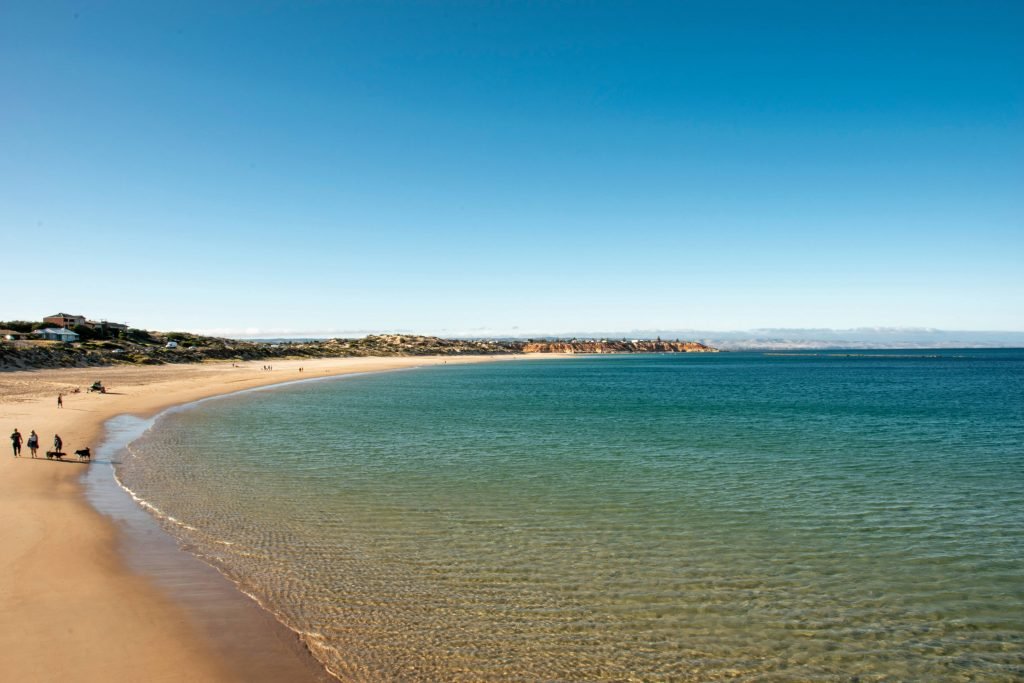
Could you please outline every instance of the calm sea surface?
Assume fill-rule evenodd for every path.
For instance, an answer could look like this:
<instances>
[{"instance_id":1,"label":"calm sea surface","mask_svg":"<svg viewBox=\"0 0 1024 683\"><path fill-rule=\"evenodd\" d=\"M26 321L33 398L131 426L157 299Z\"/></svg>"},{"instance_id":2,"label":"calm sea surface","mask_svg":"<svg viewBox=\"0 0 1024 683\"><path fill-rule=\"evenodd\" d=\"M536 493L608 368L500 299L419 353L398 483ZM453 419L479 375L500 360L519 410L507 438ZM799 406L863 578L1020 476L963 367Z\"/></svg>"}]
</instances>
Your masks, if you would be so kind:
<instances>
[{"instance_id":1,"label":"calm sea surface","mask_svg":"<svg viewBox=\"0 0 1024 683\"><path fill-rule=\"evenodd\" d=\"M431 681L694 680L1018 681L1024 679L1024 351L977 351L613 356L442 367L299 384L209 401L168 413L128 449L117 475L188 548L215 565L302 635L330 669L347 679Z\"/></svg>"}]
</instances>

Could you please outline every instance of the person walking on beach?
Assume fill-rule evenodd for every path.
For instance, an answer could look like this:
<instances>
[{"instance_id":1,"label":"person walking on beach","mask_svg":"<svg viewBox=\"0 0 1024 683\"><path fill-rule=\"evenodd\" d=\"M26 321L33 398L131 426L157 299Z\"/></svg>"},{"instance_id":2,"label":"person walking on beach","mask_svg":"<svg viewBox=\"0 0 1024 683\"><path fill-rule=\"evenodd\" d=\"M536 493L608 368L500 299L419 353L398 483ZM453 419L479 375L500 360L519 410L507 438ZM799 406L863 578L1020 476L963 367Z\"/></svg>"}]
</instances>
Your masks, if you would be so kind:
<instances>
[{"instance_id":1,"label":"person walking on beach","mask_svg":"<svg viewBox=\"0 0 1024 683\"><path fill-rule=\"evenodd\" d=\"M57 399L57 405L58 409L63 407L63 403L62 394L59 393Z\"/></svg>"},{"instance_id":2,"label":"person walking on beach","mask_svg":"<svg viewBox=\"0 0 1024 683\"><path fill-rule=\"evenodd\" d=\"M10 437L11 438L14 457L19 457L21 449L22 443L22 436L16 427Z\"/></svg>"},{"instance_id":3,"label":"person walking on beach","mask_svg":"<svg viewBox=\"0 0 1024 683\"><path fill-rule=\"evenodd\" d=\"M27 440L27 445L30 450L32 459L37 457L37 450L39 445L39 441L37 433L33 430L32 430Z\"/></svg>"},{"instance_id":4,"label":"person walking on beach","mask_svg":"<svg viewBox=\"0 0 1024 683\"><path fill-rule=\"evenodd\" d=\"M55 434L54 439L54 449L56 453L62 453L62 447L63 443L61 437L57 434Z\"/></svg>"}]
</instances>

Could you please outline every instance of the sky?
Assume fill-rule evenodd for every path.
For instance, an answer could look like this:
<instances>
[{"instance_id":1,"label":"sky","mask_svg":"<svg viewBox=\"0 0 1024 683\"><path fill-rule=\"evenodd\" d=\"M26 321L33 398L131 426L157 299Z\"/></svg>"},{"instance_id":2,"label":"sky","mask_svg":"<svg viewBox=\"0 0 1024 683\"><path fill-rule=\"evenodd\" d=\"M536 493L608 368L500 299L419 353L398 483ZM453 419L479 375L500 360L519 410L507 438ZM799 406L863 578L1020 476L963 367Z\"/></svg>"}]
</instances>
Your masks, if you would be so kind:
<instances>
[{"instance_id":1,"label":"sky","mask_svg":"<svg viewBox=\"0 0 1024 683\"><path fill-rule=\"evenodd\" d=\"M553 333L584 330L923 327L964 330L1024 330L1024 3L1015 1L643 2L58 2L0 2L0 227L5 265L0 271L0 319L36 319L59 311L151 329L265 336L353 331L401 331L444 335Z\"/></svg>"}]
</instances>

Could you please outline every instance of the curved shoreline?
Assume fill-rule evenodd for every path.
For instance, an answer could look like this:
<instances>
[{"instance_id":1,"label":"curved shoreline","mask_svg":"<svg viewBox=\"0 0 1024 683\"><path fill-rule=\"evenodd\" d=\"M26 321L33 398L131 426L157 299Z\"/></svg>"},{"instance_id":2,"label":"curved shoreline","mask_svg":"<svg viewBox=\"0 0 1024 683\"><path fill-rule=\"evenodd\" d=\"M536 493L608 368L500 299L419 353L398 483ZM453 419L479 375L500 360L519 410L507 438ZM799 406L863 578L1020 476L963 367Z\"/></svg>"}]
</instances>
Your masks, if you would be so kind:
<instances>
[{"instance_id":1,"label":"curved shoreline","mask_svg":"<svg viewBox=\"0 0 1024 683\"><path fill-rule=\"evenodd\" d=\"M126 532L118 522L95 509L87 497L82 464L27 458L14 459L9 450L0 459L0 514L6 528L0 554L0 666L12 680L49 681L191 680L196 681L253 681L202 626L202 621L172 594L136 569L122 550ZM152 417L169 408L242 390L312 379L430 365L513 360L509 357L381 357L278 361L270 373L258 362L146 367L91 368L0 373L0 425L9 430L38 431L43 447L59 432L68 452L103 442L106 422L117 415ZM68 393L73 386L87 386L99 376L111 390L106 394ZM236 596L273 620L273 616L232 586ZM217 575L223 583L228 580L193 555L177 550ZM56 393L64 392L64 408L56 408ZM215 629L237 645L239 638ZM296 670L309 669L299 660ZM281 680L278 675L261 680Z\"/></svg>"},{"instance_id":2,"label":"curved shoreline","mask_svg":"<svg viewBox=\"0 0 1024 683\"><path fill-rule=\"evenodd\" d=\"M101 514L118 522L122 532L122 552L134 570L150 579L195 616L200 624L216 623L219 630L203 629L209 642L245 680L295 681L299 680L334 681L342 679L317 657L301 631L291 626L277 613L217 567L182 545L182 540L161 525L162 519L180 525L175 518L155 507L124 484L118 475L115 458L124 457L133 442L158 425L162 417L175 412L192 409L205 403L255 392L270 391L299 384L344 380L359 376L418 369L413 367L376 371L354 372L293 380L241 389L170 406L144 419L122 413L104 424L105 440L96 450L96 460L83 477L87 499Z\"/></svg>"},{"instance_id":3,"label":"curved shoreline","mask_svg":"<svg viewBox=\"0 0 1024 683\"><path fill-rule=\"evenodd\" d=\"M126 453L129 445L156 424L163 415L193 402L171 407L150 418L137 418L127 415L114 417L106 423L107 440L96 450L97 459L83 477L86 498L97 511L117 524L120 534L119 551L131 570L145 577L187 611L213 652L228 664L233 673L245 680L304 680L328 683L335 680L304 644L301 638L266 609L257 597L244 592L235 582L181 545L180 540L161 526L160 520L167 517L124 486L117 477L115 462Z\"/></svg>"}]
</instances>

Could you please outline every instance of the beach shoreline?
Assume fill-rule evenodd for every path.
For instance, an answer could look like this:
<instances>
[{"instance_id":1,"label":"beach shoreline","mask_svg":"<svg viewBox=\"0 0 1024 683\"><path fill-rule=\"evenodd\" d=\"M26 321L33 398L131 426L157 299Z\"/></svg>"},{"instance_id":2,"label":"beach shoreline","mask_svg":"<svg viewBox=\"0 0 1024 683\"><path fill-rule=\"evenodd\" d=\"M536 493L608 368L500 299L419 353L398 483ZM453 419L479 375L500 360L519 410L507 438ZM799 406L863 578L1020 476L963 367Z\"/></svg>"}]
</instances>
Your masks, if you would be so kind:
<instances>
[{"instance_id":1,"label":"beach shoreline","mask_svg":"<svg viewBox=\"0 0 1024 683\"><path fill-rule=\"evenodd\" d=\"M181 366L144 366L0 372L0 424L10 433L16 427L26 439L32 429L40 436L39 458L32 460L26 446L20 458L13 457L9 440L0 459L0 511L6 531L0 549L0 668L13 680L39 681L184 680L201 681L330 680L297 636L212 568L165 539L156 542L151 530L130 541L124 521L99 511L87 493L85 470L102 467L101 459L108 457L106 426L115 416L130 415L148 419L171 407L245 390L297 381L435 365L512 360L523 356L471 356L463 357L368 357L277 361L268 370L262 361L209 363ZM177 553L165 585L125 553L152 554L161 542L164 561ZM63 462L44 458L58 432L70 457ZM98 463L79 465L73 451L90 446ZM201 614L182 597L190 592L201 594L207 613ZM252 655L269 647L274 667L260 667ZM90 394L86 388L99 378L109 390ZM57 393L63 394L63 408L57 405ZM251 632L234 632L241 623ZM218 580L231 590L215 587Z\"/></svg>"}]
</instances>

